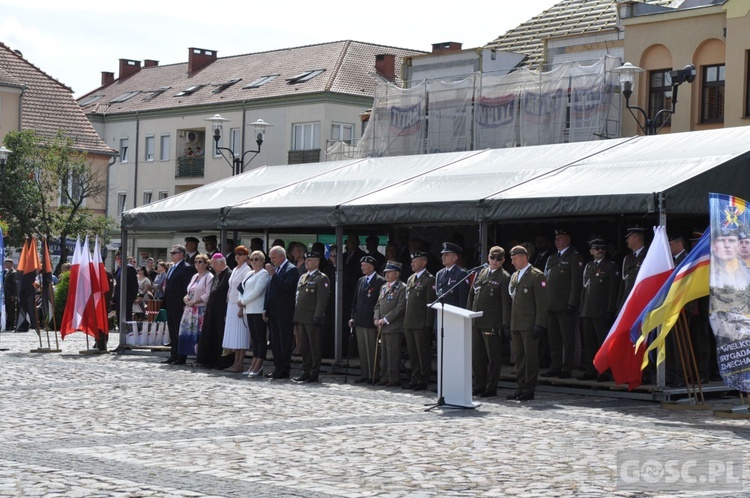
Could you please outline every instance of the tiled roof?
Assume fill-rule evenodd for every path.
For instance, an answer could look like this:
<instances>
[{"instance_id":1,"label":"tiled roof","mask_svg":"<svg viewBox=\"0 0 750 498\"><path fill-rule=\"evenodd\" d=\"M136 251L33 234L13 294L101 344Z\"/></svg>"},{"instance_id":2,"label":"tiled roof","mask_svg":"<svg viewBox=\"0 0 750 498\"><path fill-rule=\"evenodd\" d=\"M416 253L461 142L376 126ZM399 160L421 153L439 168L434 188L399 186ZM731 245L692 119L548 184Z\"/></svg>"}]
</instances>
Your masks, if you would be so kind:
<instances>
[{"instance_id":1,"label":"tiled roof","mask_svg":"<svg viewBox=\"0 0 750 498\"><path fill-rule=\"evenodd\" d=\"M486 45L486 48L492 48L525 54L529 57L524 63L530 66L538 66L544 62L544 40L549 38L585 34L593 34L615 29L617 20L615 0L563 0L551 8L512 29ZM645 3L667 6L673 0L645 0Z\"/></svg>"},{"instance_id":2,"label":"tiled roof","mask_svg":"<svg viewBox=\"0 0 750 498\"><path fill-rule=\"evenodd\" d=\"M35 66L4 44L0 42L0 81L4 80L3 74L8 75L15 83L24 87L22 102L21 128L33 130L41 136L52 137L61 129L74 141L74 148L94 153L111 154L116 152L103 142L73 97L72 90Z\"/></svg>"},{"instance_id":3,"label":"tiled roof","mask_svg":"<svg viewBox=\"0 0 750 498\"><path fill-rule=\"evenodd\" d=\"M188 63L143 67L137 73L94 90L77 99L87 113L105 113L109 115L148 110L155 110L293 96L326 92L373 97L377 80L375 75L375 56L379 54L392 54L396 56L395 65L398 75L403 57L425 53L418 51L352 41L339 41L328 43L220 58L188 75ZM301 83L289 83L288 79L312 70L323 70L320 74ZM279 75L256 88L242 89L262 76ZM197 85L204 85L192 94L176 97L177 93ZM217 93L212 93L219 85L235 79L240 80ZM132 92L140 92L121 102L111 102ZM156 96L154 92L162 88L169 88Z\"/></svg>"}]
</instances>

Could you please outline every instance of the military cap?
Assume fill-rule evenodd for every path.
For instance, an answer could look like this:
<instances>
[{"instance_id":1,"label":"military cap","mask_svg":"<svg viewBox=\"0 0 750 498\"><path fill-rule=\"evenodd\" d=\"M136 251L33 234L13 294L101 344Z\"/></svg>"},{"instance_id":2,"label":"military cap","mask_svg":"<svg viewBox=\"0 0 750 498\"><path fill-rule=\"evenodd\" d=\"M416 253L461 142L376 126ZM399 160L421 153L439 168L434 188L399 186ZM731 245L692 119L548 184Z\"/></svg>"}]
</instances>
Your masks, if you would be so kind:
<instances>
[{"instance_id":1,"label":"military cap","mask_svg":"<svg viewBox=\"0 0 750 498\"><path fill-rule=\"evenodd\" d=\"M637 225L635 226L627 229L625 237L626 240L630 235L634 234L638 234L645 235L645 229L640 227Z\"/></svg>"},{"instance_id":2,"label":"military cap","mask_svg":"<svg viewBox=\"0 0 750 498\"><path fill-rule=\"evenodd\" d=\"M366 242L377 242L379 245L380 240L378 236L374 235L371 235L366 238Z\"/></svg>"},{"instance_id":3,"label":"military cap","mask_svg":"<svg viewBox=\"0 0 750 498\"><path fill-rule=\"evenodd\" d=\"M14 262L12 258L8 257L7 256L4 260L4 262L8 262L12 263Z\"/></svg>"},{"instance_id":4,"label":"military cap","mask_svg":"<svg viewBox=\"0 0 750 498\"><path fill-rule=\"evenodd\" d=\"M505 252L503 248L499 246L494 246L490 248L489 253L490 256L498 256L503 257L505 256Z\"/></svg>"},{"instance_id":5,"label":"military cap","mask_svg":"<svg viewBox=\"0 0 750 498\"><path fill-rule=\"evenodd\" d=\"M570 235L570 233L568 229L566 228L560 227L554 230L554 234L555 236L560 235Z\"/></svg>"},{"instance_id":6,"label":"military cap","mask_svg":"<svg viewBox=\"0 0 750 498\"><path fill-rule=\"evenodd\" d=\"M396 271L401 272L402 270L402 264L398 262L392 261L388 261L384 269L384 271Z\"/></svg>"},{"instance_id":7,"label":"military cap","mask_svg":"<svg viewBox=\"0 0 750 498\"><path fill-rule=\"evenodd\" d=\"M595 238L589 241L590 248L606 248L606 242L604 239L600 238Z\"/></svg>"},{"instance_id":8,"label":"military cap","mask_svg":"<svg viewBox=\"0 0 750 498\"><path fill-rule=\"evenodd\" d=\"M411 252L410 257L411 259L415 259L421 257L426 258L424 259L429 259L429 253L428 253L424 251L416 251L412 253Z\"/></svg>"},{"instance_id":9,"label":"military cap","mask_svg":"<svg viewBox=\"0 0 750 498\"><path fill-rule=\"evenodd\" d=\"M202 238L203 243L208 242L212 242L216 243L217 241L217 236L215 235L207 235Z\"/></svg>"},{"instance_id":10,"label":"military cap","mask_svg":"<svg viewBox=\"0 0 750 498\"><path fill-rule=\"evenodd\" d=\"M511 249L510 254L511 256L520 255L527 255L528 257L528 252L526 248L525 247L521 245L516 245L518 246L515 246Z\"/></svg>"},{"instance_id":11,"label":"military cap","mask_svg":"<svg viewBox=\"0 0 750 498\"><path fill-rule=\"evenodd\" d=\"M713 239L721 237L727 237L734 236L740 238L740 230L734 227L727 227L723 226L713 227L712 225L712 230L711 234Z\"/></svg>"},{"instance_id":12,"label":"military cap","mask_svg":"<svg viewBox=\"0 0 750 498\"><path fill-rule=\"evenodd\" d=\"M310 251L304 254L305 259L311 258L315 258L322 259L322 255L318 252L312 251Z\"/></svg>"},{"instance_id":13,"label":"military cap","mask_svg":"<svg viewBox=\"0 0 750 498\"><path fill-rule=\"evenodd\" d=\"M448 242L443 242L442 247L441 254L450 253L461 254L463 253L463 249L458 245L454 243Z\"/></svg>"},{"instance_id":14,"label":"military cap","mask_svg":"<svg viewBox=\"0 0 750 498\"><path fill-rule=\"evenodd\" d=\"M185 237L184 241L187 243L188 242L192 242L197 244L199 241L196 237L190 236L189 237Z\"/></svg>"},{"instance_id":15,"label":"military cap","mask_svg":"<svg viewBox=\"0 0 750 498\"><path fill-rule=\"evenodd\" d=\"M704 233L698 230L694 230L691 234L689 238L689 240L693 242L696 241L700 240Z\"/></svg>"},{"instance_id":16,"label":"military cap","mask_svg":"<svg viewBox=\"0 0 750 498\"><path fill-rule=\"evenodd\" d=\"M378 267L377 261L373 256L367 255L360 259L360 263L367 263L371 265L376 268Z\"/></svg>"}]
</instances>

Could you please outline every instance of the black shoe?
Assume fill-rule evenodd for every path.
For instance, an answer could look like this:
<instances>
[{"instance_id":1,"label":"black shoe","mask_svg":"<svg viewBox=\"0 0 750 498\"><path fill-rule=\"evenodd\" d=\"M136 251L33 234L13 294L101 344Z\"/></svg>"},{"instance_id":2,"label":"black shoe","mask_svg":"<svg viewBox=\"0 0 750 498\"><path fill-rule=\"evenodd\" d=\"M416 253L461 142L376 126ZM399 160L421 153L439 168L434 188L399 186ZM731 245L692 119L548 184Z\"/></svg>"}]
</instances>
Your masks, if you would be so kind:
<instances>
[{"instance_id":1,"label":"black shoe","mask_svg":"<svg viewBox=\"0 0 750 498\"><path fill-rule=\"evenodd\" d=\"M473 397L474 396L477 396L481 394L484 390L482 389L475 388L472 392Z\"/></svg>"},{"instance_id":2,"label":"black shoe","mask_svg":"<svg viewBox=\"0 0 750 498\"><path fill-rule=\"evenodd\" d=\"M355 381L355 383L369 383L370 381L370 379L365 377L362 377Z\"/></svg>"},{"instance_id":3,"label":"black shoe","mask_svg":"<svg viewBox=\"0 0 750 498\"><path fill-rule=\"evenodd\" d=\"M309 383L317 383L319 379L318 380L318 376L313 376L315 377L310 376L312 377L308 377L304 382Z\"/></svg>"},{"instance_id":4,"label":"black shoe","mask_svg":"<svg viewBox=\"0 0 750 498\"><path fill-rule=\"evenodd\" d=\"M291 380L298 382L302 382L306 381L311 377L307 374L304 374L303 372L303 374L297 377L295 377Z\"/></svg>"},{"instance_id":5,"label":"black shoe","mask_svg":"<svg viewBox=\"0 0 750 498\"><path fill-rule=\"evenodd\" d=\"M171 364L176 365L185 365L186 363L186 359L177 359Z\"/></svg>"},{"instance_id":6,"label":"black shoe","mask_svg":"<svg viewBox=\"0 0 750 498\"><path fill-rule=\"evenodd\" d=\"M410 383L408 384L403 384L401 387L402 389L407 390L414 390L414 387L418 384L414 383Z\"/></svg>"},{"instance_id":7,"label":"black shoe","mask_svg":"<svg viewBox=\"0 0 750 498\"><path fill-rule=\"evenodd\" d=\"M518 400L522 394L523 393L517 392L514 393L506 396L506 400Z\"/></svg>"},{"instance_id":8,"label":"black shoe","mask_svg":"<svg viewBox=\"0 0 750 498\"><path fill-rule=\"evenodd\" d=\"M484 398L491 397L495 397L497 394L498 393L486 390L479 394L479 397Z\"/></svg>"},{"instance_id":9,"label":"black shoe","mask_svg":"<svg viewBox=\"0 0 750 498\"><path fill-rule=\"evenodd\" d=\"M264 377L267 378L271 379L276 378L276 372L269 372L265 374Z\"/></svg>"},{"instance_id":10,"label":"black shoe","mask_svg":"<svg viewBox=\"0 0 750 498\"><path fill-rule=\"evenodd\" d=\"M701 377L700 376L699 381L701 385L706 384L710 381L709 380L708 377Z\"/></svg>"},{"instance_id":11,"label":"black shoe","mask_svg":"<svg viewBox=\"0 0 750 498\"><path fill-rule=\"evenodd\" d=\"M516 399L519 401L525 401L534 400L534 393L521 393Z\"/></svg>"},{"instance_id":12,"label":"black shoe","mask_svg":"<svg viewBox=\"0 0 750 498\"><path fill-rule=\"evenodd\" d=\"M561 374L561 372L557 370L550 370L541 374L541 376L546 377L559 377Z\"/></svg>"},{"instance_id":13,"label":"black shoe","mask_svg":"<svg viewBox=\"0 0 750 498\"><path fill-rule=\"evenodd\" d=\"M712 381L723 381L723 377L719 374L714 374L709 376L709 380Z\"/></svg>"},{"instance_id":14,"label":"black shoe","mask_svg":"<svg viewBox=\"0 0 750 498\"><path fill-rule=\"evenodd\" d=\"M586 373L581 376L577 377L578 380L584 381L588 381L597 380L597 375L593 373Z\"/></svg>"},{"instance_id":15,"label":"black shoe","mask_svg":"<svg viewBox=\"0 0 750 498\"><path fill-rule=\"evenodd\" d=\"M171 357L167 359L162 361L161 363L164 364L173 364L178 359Z\"/></svg>"},{"instance_id":16,"label":"black shoe","mask_svg":"<svg viewBox=\"0 0 750 498\"><path fill-rule=\"evenodd\" d=\"M677 388L685 387L686 385L684 381L680 379L675 379L673 380L665 382L668 387Z\"/></svg>"},{"instance_id":17,"label":"black shoe","mask_svg":"<svg viewBox=\"0 0 750 498\"><path fill-rule=\"evenodd\" d=\"M287 379L291 378L289 373L274 373L271 378L274 380Z\"/></svg>"},{"instance_id":18,"label":"black shoe","mask_svg":"<svg viewBox=\"0 0 750 498\"><path fill-rule=\"evenodd\" d=\"M421 384L417 383L412 389L414 391L423 391L427 389L427 384Z\"/></svg>"},{"instance_id":19,"label":"black shoe","mask_svg":"<svg viewBox=\"0 0 750 498\"><path fill-rule=\"evenodd\" d=\"M563 379L567 379L571 378L571 372L561 372L558 376L558 378Z\"/></svg>"}]
</instances>

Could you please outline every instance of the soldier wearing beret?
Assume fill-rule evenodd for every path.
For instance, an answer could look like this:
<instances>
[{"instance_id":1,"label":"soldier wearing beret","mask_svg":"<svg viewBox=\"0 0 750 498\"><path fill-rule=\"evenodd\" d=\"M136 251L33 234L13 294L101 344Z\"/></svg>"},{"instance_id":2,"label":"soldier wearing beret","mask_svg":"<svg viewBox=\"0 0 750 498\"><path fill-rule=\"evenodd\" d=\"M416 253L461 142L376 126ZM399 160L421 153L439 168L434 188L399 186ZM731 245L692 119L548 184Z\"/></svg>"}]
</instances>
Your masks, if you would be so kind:
<instances>
[{"instance_id":1,"label":"soldier wearing beret","mask_svg":"<svg viewBox=\"0 0 750 498\"><path fill-rule=\"evenodd\" d=\"M582 285L583 259L579 252L571 244L571 236L565 228L556 229L554 242L557 252L551 254L547 260L545 271L548 286L549 300L548 335L550 358L550 369L542 376L555 376L561 378L571 378L575 348L576 316L579 306Z\"/></svg>"},{"instance_id":2,"label":"soldier wearing beret","mask_svg":"<svg viewBox=\"0 0 750 498\"><path fill-rule=\"evenodd\" d=\"M377 302L374 308L374 325L380 329L381 336L380 385L389 387L400 386L400 346L403 334L404 315L406 304L406 292L405 285L400 279L401 263L393 261L388 261L384 269L386 282L381 288Z\"/></svg>"},{"instance_id":3,"label":"soldier wearing beret","mask_svg":"<svg viewBox=\"0 0 750 498\"><path fill-rule=\"evenodd\" d=\"M634 286L637 275L645 259L647 250L645 246L645 229L637 226L628 229L625 238L627 247L632 252L626 255L623 261L621 276L622 280L618 300L618 310L621 309L624 303Z\"/></svg>"},{"instance_id":4,"label":"soldier wearing beret","mask_svg":"<svg viewBox=\"0 0 750 498\"><path fill-rule=\"evenodd\" d=\"M510 325L512 346L516 360L516 374L518 385L516 392L506 397L506 399L522 401L533 400L538 376L538 340L546 331L549 298L544 273L532 266L529 262L529 255L527 249L519 244L511 249L511 261L516 270L511 277L508 290L512 299Z\"/></svg>"},{"instance_id":5,"label":"soldier wearing beret","mask_svg":"<svg viewBox=\"0 0 750 498\"><path fill-rule=\"evenodd\" d=\"M319 266L322 255L316 252L307 252L305 256L305 267L307 271L300 277L297 287L296 303L293 320L299 327L300 335L303 373L292 380L299 382L306 382L310 383L318 381L321 361L321 345L320 328L323 323L327 303L330 291L330 283L328 277L319 270Z\"/></svg>"},{"instance_id":6,"label":"soldier wearing beret","mask_svg":"<svg viewBox=\"0 0 750 498\"><path fill-rule=\"evenodd\" d=\"M190 236L184 239L185 243L185 249L186 253L185 256L185 261L189 266L194 266L195 258L198 253L198 245L199 241L196 237Z\"/></svg>"},{"instance_id":7,"label":"soldier wearing beret","mask_svg":"<svg viewBox=\"0 0 750 498\"><path fill-rule=\"evenodd\" d=\"M361 258L360 262L363 275L358 282L352 302L351 318L348 323L349 327L355 329L356 333L358 350L360 359L361 377L357 382L369 382L374 370L374 364L375 350L377 346L377 330L374 324L374 308L379 297L381 288L385 282L384 278L375 272L379 262L373 257L368 255Z\"/></svg>"},{"instance_id":8,"label":"soldier wearing beret","mask_svg":"<svg viewBox=\"0 0 750 498\"><path fill-rule=\"evenodd\" d=\"M445 304L456 306L462 308L466 307L469 291L469 282L466 271L457 265L459 255L463 253L461 247L456 244L449 242L444 242L441 252L441 257L444 268L439 271L436 276L436 292L438 297L443 296ZM454 289L451 289L459 283L462 283Z\"/></svg>"},{"instance_id":9,"label":"soldier wearing beret","mask_svg":"<svg viewBox=\"0 0 750 498\"><path fill-rule=\"evenodd\" d=\"M614 262L606 258L606 242L598 236L589 242L590 252L594 259L587 264L583 273L583 285L581 311L581 318L583 333L583 350L582 367L585 373L578 380L596 380L598 375L593 363L594 356L605 340L613 321L616 308L620 278L619 269ZM604 376L600 380L607 380Z\"/></svg>"},{"instance_id":10,"label":"soldier wearing beret","mask_svg":"<svg viewBox=\"0 0 750 498\"><path fill-rule=\"evenodd\" d=\"M490 249L488 257L489 266L480 271L474 281L469 294L467 308L473 311L482 311L483 315L472 322L472 363L475 382L474 394L484 397L496 396L501 367L501 333L510 330L510 318L511 298L508 290L510 275L501 267L505 260L505 250L499 246L495 246Z\"/></svg>"},{"instance_id":11,"label":"soldier wearing beret","mask_svg":"<svg viewBox=\"0 0 750 498\"><path fill-rule=\"evenodd\" d=\"M413 273L409 277L406 284L406 304L404 320L404 331L411 370L410 382L401 387L418 391L426 389L430 379L432 362L431 350L435 312L426 306L435 300L435 278L426 268L429 261L429 253L422 251L416 251L411 254L411 269Z\"/></svg>"}]
</instances>

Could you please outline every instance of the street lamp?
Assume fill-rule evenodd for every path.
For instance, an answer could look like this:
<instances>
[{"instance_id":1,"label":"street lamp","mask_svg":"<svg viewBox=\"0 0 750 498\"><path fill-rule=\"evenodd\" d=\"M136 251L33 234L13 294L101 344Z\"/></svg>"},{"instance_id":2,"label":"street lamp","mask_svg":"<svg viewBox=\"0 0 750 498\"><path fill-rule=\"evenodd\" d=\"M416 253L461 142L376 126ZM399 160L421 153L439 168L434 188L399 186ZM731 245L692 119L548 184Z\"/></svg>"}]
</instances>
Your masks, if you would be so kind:
<instances>
[{"instance_id":1,"label":"street lamp","mask_svg":"<svg viewBox=\"0 0 750 498\"><path fill-rule=\"evenodd\" d=\"M696 67L692 64L687 65L682 69L670 71L672 91L672 104L671 109L661 109L652 117L642 108L635 105L631 107L629 100L633 92L633 86L636 73L646 72L643 68L637 67L626 61L622 66L610 70L614 73L619 74L620 84L621 89L626 101L626 107L636 121L642 132L646 135L656 135L661 129L667 121L666 117L657 130L656 124L663 114L673 114L676 110L678 86L685 82L692 83L696 75ZM646 121L643 126L638 118L633 109L639 111L643 116Z\"/></svg>"},{"instance_id":2,"label":"street lamp","mask_svg":"<svg viewBox=\"0 0 750 498\"><path fill-rule=\"evenodd\" d=\"M254 133L256 137L257 150L248 150L237 156L231 148L223 147L218 146L222 135L223 123L231 121L215 113L214 116L205 120L212 123L213 135L216 148L232 168L232 175L234 176L243 172L246 165L261 151L261 147L264 141L265 129L273 126L260 119L248 125L254 127ZM255 154L246 162L244 161L245 155L251 153ZM223 151L227 151L231 156L231 160L225 155Z\"/></svg>"},{"instance_id":3,"label":"street lamp","mask_svg":"<svg viewBox=\"0 0 750 498\"><path fill-rule=\"evenodd\" d=\"M3 145L4 146L0 146L0 173L4 174L6 163L8 157L13 151L9 149L8 149Z\"/></svg>"}]
</instances>

